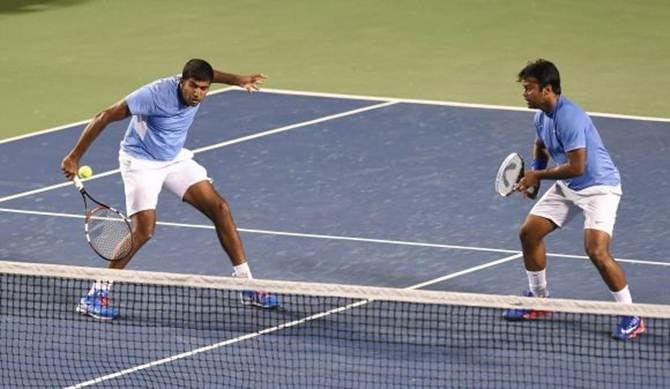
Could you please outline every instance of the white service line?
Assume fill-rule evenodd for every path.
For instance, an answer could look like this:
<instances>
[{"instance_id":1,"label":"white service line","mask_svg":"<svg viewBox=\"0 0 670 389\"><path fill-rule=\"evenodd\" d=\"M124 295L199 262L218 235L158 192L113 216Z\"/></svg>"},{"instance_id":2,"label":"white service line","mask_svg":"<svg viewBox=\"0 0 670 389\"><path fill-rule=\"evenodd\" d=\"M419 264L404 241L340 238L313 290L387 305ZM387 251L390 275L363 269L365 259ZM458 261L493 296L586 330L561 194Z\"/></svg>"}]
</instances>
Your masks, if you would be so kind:
<instances>
[{"instance_id":1,"label":"white service line","mask_svg":"<svg viewBox=\"0 0 670 389\"><path fill-rule=\"evenodd\" d=\"M280 231L257 229L237 228L240 232L305 238L348 241L368 243L388 244L393 245L447 249L475 251L509 254L520 254L520 250L500 249L476 246L453 245L422 242L368 238L347 236L314 234ZM666 262L624 258L616 258L617 261L635 264L639 264L659 266L670 266L670 260ZM168 226L188 228L199 228L214 229L214 226L167 222L158 222L157 224ZM547 256L585 260L589 260L588 256L582 255L574 255L548 252Z\"/></svg>"},{"instance_id":2,"label":"white service line","mask_svg":"<svg viewBox=\"0 0 670 389\"><path fill-rule=\"evenodd\" d=\"M24 139L37 136L67 129L88 123L90 119L89 120L85 120L77 122L67 124L30 133L0 140L0 144L7 143Z\"/></svg>"},{"instance_id":3,"label":"white service line","mask_svg":"<svg viewBox=\"0 0 670 389\"><path fill-rule=\"evenodd\" d=\"M489 262L476 266L460 271L456 272L421 283L407 288L408 289L418 289L437 283L444 281L477 271L515 260L523 256L522 252L512 255Z\"/></svg>"},{"instance_id":4,"label":"white service line","mask_svg":"<svg viewBox=\"0 0 670 389\"><path fill-rule=\"evenodd\" d=\"M358 114L364 112L377 109L399 103L396 100L382 103L352 110L319 118L277 128L215 144L199 148L192 150L194 154L200 153L243 142L266 136L288 131L307 126L344 117ZM14 199L26 197L35 194L61 188L66 186L71 185L71 181L57 184L34 190L20 193L0 198L0 203ZM118 173L120 169L114 169L102 173L96 174L88 180L93 180Z\"/></svg>"},{"instance_id":5,"label":"white service line","mask_svg":"<svg viewBox=\"0 0 670 389\"><path fill-rule=\"evenodd\" d=\"M281 127L266 131L250 135L227 141L199 148L193 150L194 153L199 153L250 140L265 136L287 131L315 124L340 118L354 115L368 111L390 106L398 103L398 101L389 101L378 104L364 107L315 119Z\"/></svg>"},{"instance_id":6,"label":"white service line","mask_svg":"<svg viewBox=\"0 0 670 389\"><path fill-rule=\"evenodd\" d=\"M269 235L273 235L304 238L351 241L356 242L385 244L420 247L448 249L455 249L490 252L501 253L519 253L518 250L497 249L469 246L440 244L432 243L395 240L391 240L368 238L347 236L301 233L259 229L238 228L238 231L242 232ZM158 222L157 224L174 227L193 228L199 228L214 229L214 227L209 225L198 225L182 223L164 222ZM0 211L4 210L0 207Z\"/></svg>"},{"instance_id":7,"label":"white service line","mask_svg":"<svg viewBox=\"0 0 670 389\"><path fill-rule=\"evenodd\" d=\"M258 229L238 228L238 231L248 233L313 239L336 240L367 243L385 244L403 246L422 247L442 249L449 249L475 251L508 254L522 254L519 250L500 249L475 246L469 246L394 240L334 235L313 234L271 230ZM84 215L38 211L3 208L0 208L0 212L31 215L72 218L84 219ZM158 221L157 225L172 227L214 230L214 226L210 225L193 224ZM616 258L618 262L622 262L640 265L646 265L670 267L670 260L666 262L623 258ZM548 252L547 256L584 260L590 259L583 255L574 255Z\"/></svg>"},{"instance_id":8,"label":"white service line","mask_svg":"<svg viewBox=\"0 0 670 389\"><path fill-rule=\"evenodd\" d=\"M0 203L11 200L25 197L40 193L73 185L72 181L66 181L64 182L37 189L8 196L0 198ZM113 175L119 172L119 169L115 169L100 173L90 178L80 180L84 182L97 179Z\"/></svg>"},{"instance_id":9,"label":"white service line","mask_svg":"<svg viewBox=\"0 0 670 389\"><path fill-rule=\"evenodd\" d=\"M296 326L328 316L366 305L374 301L373 299L359 301L325 311L316 314L251 333L175 355L116 372L68 387L66 389L82 388L93 385L139 371L196 355L205 352L237 343ZM485 268L516 259L522 255L520 253L485 264L477 266L430 280L411 286L403 288L413 290Z\"/></svg>"}]
</instances>

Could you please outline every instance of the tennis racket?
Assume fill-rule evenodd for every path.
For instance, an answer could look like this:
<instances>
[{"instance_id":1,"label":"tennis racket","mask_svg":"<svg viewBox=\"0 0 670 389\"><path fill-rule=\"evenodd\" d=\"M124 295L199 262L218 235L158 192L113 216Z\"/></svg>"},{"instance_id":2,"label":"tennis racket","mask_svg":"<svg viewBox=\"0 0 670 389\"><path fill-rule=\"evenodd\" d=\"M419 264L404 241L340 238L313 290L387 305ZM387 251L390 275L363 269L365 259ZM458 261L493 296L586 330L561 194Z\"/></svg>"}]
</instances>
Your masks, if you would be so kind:
<instances>
[{"instance_id":1,"label":"tennis racket","mask_svg":"<svg viewBox=\"0 0 670 389\"><path fill-rule=\"evenodd\" d=\"M524 161L521 155L515 152L507 156L500 166L496 176L495 185L495 189L497 193L504 197L508 196L513 193L518 183L524 175ZM532 187L527 189L527 193L530 198L535 198L537 188Z\"/></svg>"},{"instance_id":2,"label":"tennis racket","mask_svg":"<svg viewBox=\"0 0 670 389\"><path fill-rule=\"evenodd\" d=\"M116 261L126 258L131 252L133 245L130 221L120 212L94 199L85 189L79 177L75 176L73 180L75 186L82 196L84 203L85 214L84 229L86 238L93 251L102 258L108 261ZM89 209L87 199L96 205L93 209Z\"/></svg>"}]
</instances>

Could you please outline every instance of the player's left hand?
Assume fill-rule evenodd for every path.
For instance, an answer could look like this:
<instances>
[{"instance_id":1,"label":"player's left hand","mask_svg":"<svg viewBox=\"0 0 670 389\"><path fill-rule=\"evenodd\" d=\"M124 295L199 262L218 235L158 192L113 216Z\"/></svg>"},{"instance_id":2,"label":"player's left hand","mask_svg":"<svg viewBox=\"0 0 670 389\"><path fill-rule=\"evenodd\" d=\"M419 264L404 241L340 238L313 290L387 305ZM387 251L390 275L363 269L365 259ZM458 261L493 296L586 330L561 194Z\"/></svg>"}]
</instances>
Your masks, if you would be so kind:
<instances>
[{"instance_id":1,"label":"player's left hand","mask_svg":"<svg viewBox=\"0 0 670 389\"><path fill-rule=\"evenodd\" d=\"M249 92L252 92L260 90L260 86L267 78L267 76L263 74L255 74L249 75L239 76L238 81L238 86L243 88Z\"/></svg>"}]
</instances>

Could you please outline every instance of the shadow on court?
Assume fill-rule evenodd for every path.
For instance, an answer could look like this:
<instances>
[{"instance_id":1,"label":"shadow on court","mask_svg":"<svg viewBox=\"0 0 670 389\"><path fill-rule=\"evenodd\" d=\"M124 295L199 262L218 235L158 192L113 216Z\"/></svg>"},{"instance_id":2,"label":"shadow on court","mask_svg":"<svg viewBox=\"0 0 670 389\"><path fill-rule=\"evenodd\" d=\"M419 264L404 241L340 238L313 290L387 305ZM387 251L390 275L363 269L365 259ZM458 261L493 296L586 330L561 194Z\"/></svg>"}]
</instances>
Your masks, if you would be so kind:
<instances>
[{"instance_id":1,"label":"shadow on court","mask_svg":"<svg viewBox=\"0 0 670 389\"><path fill-rule=\"evenodd\" d=\"M0 14L4 14L25 13L45 11L51 9L59 7L66 7L78 5L90 1L88 0L4 0L0 2Z\"/></svg>"}]
</instances>

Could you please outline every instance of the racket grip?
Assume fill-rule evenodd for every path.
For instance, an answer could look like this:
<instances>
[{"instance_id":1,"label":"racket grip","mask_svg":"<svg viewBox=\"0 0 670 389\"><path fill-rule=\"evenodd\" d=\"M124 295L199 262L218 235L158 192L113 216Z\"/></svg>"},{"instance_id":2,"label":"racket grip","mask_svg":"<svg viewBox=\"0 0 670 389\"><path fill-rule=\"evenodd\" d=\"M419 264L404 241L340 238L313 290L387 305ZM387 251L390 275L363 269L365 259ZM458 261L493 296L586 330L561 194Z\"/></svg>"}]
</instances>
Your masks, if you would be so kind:
<instances>
[{"instance_id":1,"label":"racket grip","mask_svg":"<svg viewBox=\"0 0 670 389\"><path fill-rule=\"evenodd\" d=\"M77 189L78 191L82 192L84 189L84 187L79 177L75 175L73 178L73 183Z\"/></svg>"},{"instance_id":2,"label":"racket grip","mask_svg":"<svg viewBox=\"0 0 670 389\"><path fill-rule=\"evenodd\" d=\"M536 198L537 194L537 188L535 187L530 187L526 190L526 194L527 193L529 198L534 199Z\"/></svg>"}]
</instances>

